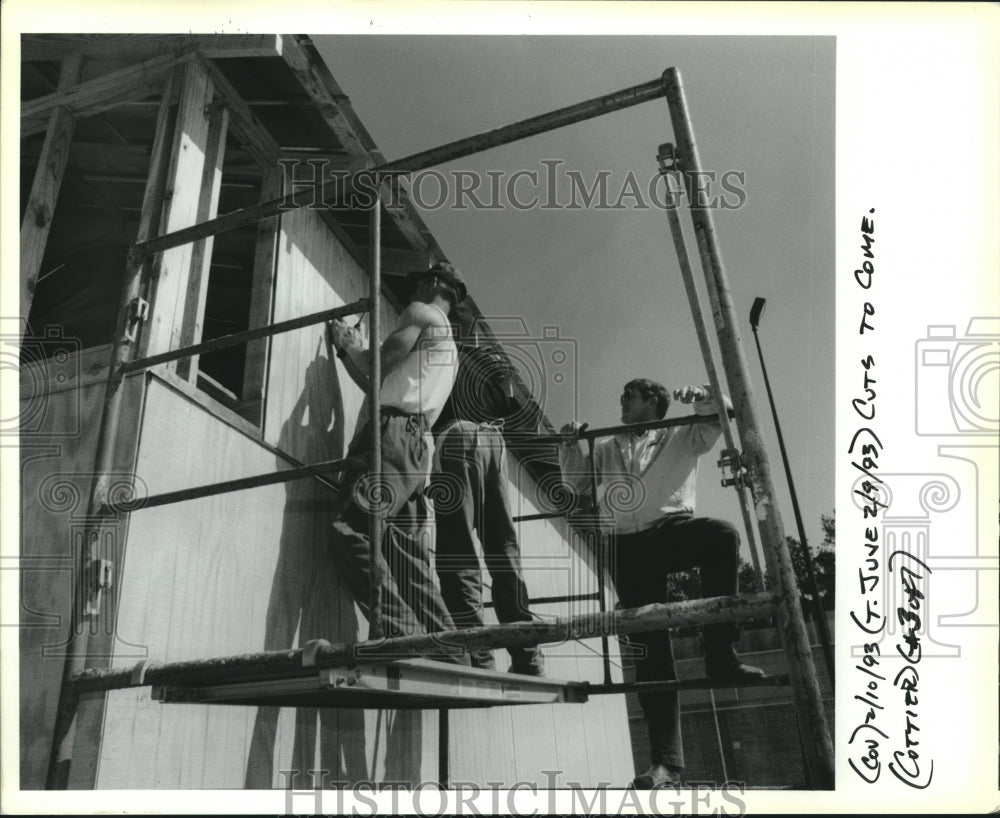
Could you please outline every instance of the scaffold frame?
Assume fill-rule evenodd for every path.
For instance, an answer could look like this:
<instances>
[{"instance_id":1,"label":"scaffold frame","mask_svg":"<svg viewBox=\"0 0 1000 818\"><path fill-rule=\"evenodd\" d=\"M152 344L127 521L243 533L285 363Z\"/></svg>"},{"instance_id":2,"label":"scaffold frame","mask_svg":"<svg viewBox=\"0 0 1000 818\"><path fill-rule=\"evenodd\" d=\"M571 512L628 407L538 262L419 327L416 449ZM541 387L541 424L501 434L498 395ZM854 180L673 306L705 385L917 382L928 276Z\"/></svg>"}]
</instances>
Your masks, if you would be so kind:
<instances>
[{"instance_id":1,"label":"scaffold frame","mask_svg":"<svg viewBox=\"0 0 1000 818\"><path fill-rule=\"evenodd\" d=\"M832 788L834 778L832 741L825 717L813 659L746 364L710 209L689 206L740 442L742 468L737 487L755 566L759 569L752 520L756 518L771 591L753 596L725 597L607 611L601 554L597 559L599 612L545 622L520 623L393 639L383 639L378 558L384 525L376 506L369 514L370 551L369 642L346 646L310 645L309 656L316 667L397 661L403 656L424 655L443 645L453 648L525 646L563 639L600 636L605 646L604 692L623 692L610 682L607 637L683 624L697 625L774 613L785 654L809 780L814 789ZM381 195L376 195L371 210L369 296L353 304L136 360L135 327L129 308L139 297L144 267L157 253L293 210L285 198L269 201L156 237L149 221L142 223L129 255L100 424L93 487L87 503L90 523L81 557L83 569L94 559L104 524L147 507L323 474L348 464L343 459L121 503L109 495L113 450L123 406L123 385L126 376L168 362L352 314L369 314L370 362L369 422L373 442L369 468L377 481L380 473L380 392ZM689 203L696 201L693 189L700 165L679 70L670 67L657 79L365 170L382 190L396 175L420 170L558 128L660 98L667 100L676 145L666 172L683 178ZM240 664L232 658L121 670L88 668L89 611L85 592L77 582L48 778L49 789L65 787L72 758L77 706L81 695L123 687L211 678L214 666L224 664L230 673ZM675 208L667 211L706 366L717 397L723 394ZM289 673L302 669L303 649L247 657L246 672L259 665ZM731 450L737 443L724 411L719 415L637 424L633 428L651 428L719 419ZM580 435L592 449L594 440L622 427L585 431ZM590 500L596 515L597 487L592 474ZM749 490L756 511L750 515L743 489ZM157 130L164 129L165 107L161 107ZM436 709L447 705L447 696L433 702ZM447 739L447 715L443 710L443 736Z\"/></svg>"}]
</instances>

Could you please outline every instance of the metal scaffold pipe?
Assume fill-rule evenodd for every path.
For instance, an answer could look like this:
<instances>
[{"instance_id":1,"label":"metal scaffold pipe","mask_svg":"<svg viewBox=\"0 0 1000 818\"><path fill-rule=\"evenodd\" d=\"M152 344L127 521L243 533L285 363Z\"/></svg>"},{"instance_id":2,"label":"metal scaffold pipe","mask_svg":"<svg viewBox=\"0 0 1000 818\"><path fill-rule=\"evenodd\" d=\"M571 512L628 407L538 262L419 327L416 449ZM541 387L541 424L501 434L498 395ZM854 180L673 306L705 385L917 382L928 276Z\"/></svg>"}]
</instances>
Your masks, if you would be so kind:
<instances>
[{"instance_id":1,"label":"metal scaffold pipe","mask_svg":"<svg viewBox=\"0 0 1000 818\"><path fill-rule=\"evenodd\" d=\"M146 496L135 496L109 502L109 508L115 512L126 512L131 513L160 506L255 488L285 483L304 478L317 478L330 489L339 490L338 486L334 485L323 479L324 475L335 474L356 463L353 458L342 458L308 465L292 467L273 472Z\"/></svg>"},{"instance_id":2,"label":"metal scaffold pipe","mask_svg":"<svg viewBox=\"0 0 1000 818\"><path fill-rule=\"evenodd\" d=\"M831 685L835 685L835 664L832 645L816 577L810 548L806 535L782 432L759 339L756 323L752 323L752 329L767 393L783 463L795 520L800 539L800 544L810 589L813 596L813 607L814 619L821 643ZM756 299L763 305L763 299Z\"/></svg>"},{"instance_id":3,"label":"metal scaffold pipe","mask_svg":"<svg viewBox=\"0 0 1000 818\"><path fill-rule=\"evenodd\" d=\"M486 648L523 647L610 635L618 636L677 627L697 626L771 615L779 603L774 594L764 594L717 597L670 603L658 603L635 608L551 618L547 620L483 626L377 640L354 644L318 644L311 651L308 666L318 668L343 666ZM82 671L73 679L75 692L84 693L138 686L174 683L199 684L242 675L247 677L302 672L307 647L286 650L163 664L142 663L138 668L91 669Z\"/></svg>"},{"instance_id":4,"label":"metal scaffold pipe","mask_svg":"<svg viewBox=\"0 0 1000 818\"><path fill-rule=\"evenodd\" d=\"M368 309L369 299L360 300L341 306L257 328L215 338L198 344L153 355L143 359L123 362L116 370L121 374L145 370L161 364L227 348L259 339L325 322L340 317L360 313Z\"/></svg>"},{"instance_id":5,"label":"metal scaffold pipe","mask_svg":"<svg viewBox=\"0 0 1000 818\"><path fill-rule=\"evenodd\" d=\"M618 434L636 432L654 429L669 428L702 423L711 423L719 420L718 414L710 414L702 415L694 414L685 416L630 424L622 424L608 427L590 428L585 425L571 435L558 433L552 434L530 436L529 442L536 444L563 443L570 439L590 440L603 437L610 437Z\"/></svg>"},{"instance_id":6,"label":"metal scaffold pipe","mask_svg":"<svg viewBox=\"0 0 1000 818\"><path fill-rule=\"evenodd\" d=\"M672 206L667 208L668 220L695 326L700 348L714 395L718 397L718 407L723 413L725 409L721 397L724 393L709 340L709 336L696 286L684 236L677 209L680 205L680 201L673 201L674 190L671 184L671 172L663 174L670 194ZM757 542L744 488L738 482L736 488L753 567L762 587L767 588L758 552ZM738 449L728 415L720 423L727 448L733 450ZM663 149L671 146L663 145L658 160L664 162Z\"/></svg>"},{"instance_id":7,"label":"metal scaffold pipe","mask_svg":"<svg viewBox=\"0 0 1000 818\"><path fill-rule=\"evenodd\" d=\"M599 610L603 614L606 610L605 585L606 567L610 567L613 558L614 538L612 533L595 525L593 530L595 538L596 580ZM598 489L594 437L587 437L589 468L590 505L595 518L599 510ZM611 684L610 654L608 637L605 633L601 638L603 678L605 684Z\"/></svg>"},{"instance_id":8,"label":"metal scaffold pipe","mask_svg":"<svg viewBox=\"0 0 1000 818\"><path fill-rule=\"evenodd\" d=\"M362 171L356 176L328 180L307 201L297 204L284 197L254 205L135 245L133 252L143 257L207 237L250 225L285 212L316 203L318 195L320 201L339 202L361 192L369 203L382 178L426 169L522 139L653 100L665 96L664 77L654 80L465 138ZM360 189L358 183L371 182Z\"/></svg>"},{"instance_id":9,"label":"metal scaffold pipe","mask_svg":"<svg viewBox=\"0 0 1000 818\"><path fill-rule=\"evenodd\" d=\"M779 511L775 502L775 491L749 378L749 372L741 345L737 322L709 207L698 207L695 186L702 170L687 109L680 72L673 67L665 73L668 87L667 101L678 150L678 157L692 207L690 211L702 256L702 265L709 291L714 287L718 296L719 312L716 318L717 335L736 416L766 559L779 599L779 623L781 636L789 660L790 680L795 701L809 779L816 788L832 788L834 784L833 750L790 556Z\"/></svg>"},{"instance_id":10,"label":"metal scaffold pipe","mask_svg":"<svg viewBox=\"0 0 1000 818\"><path fill-rule=\"evenodd\" d=\"M381 469L382 446L381 441L381 316L379 296L381 289L381 197L376 195L376 201L371 213L369 307L370 311L369 334L370 364L370 430L372 442L370 462L370 484L373 488L369 518L369 617L369 639L378 639L384 635L382 619L382 569L381 548L384 531L381 504L382 500Z\"/></svg>"}]
</instances>

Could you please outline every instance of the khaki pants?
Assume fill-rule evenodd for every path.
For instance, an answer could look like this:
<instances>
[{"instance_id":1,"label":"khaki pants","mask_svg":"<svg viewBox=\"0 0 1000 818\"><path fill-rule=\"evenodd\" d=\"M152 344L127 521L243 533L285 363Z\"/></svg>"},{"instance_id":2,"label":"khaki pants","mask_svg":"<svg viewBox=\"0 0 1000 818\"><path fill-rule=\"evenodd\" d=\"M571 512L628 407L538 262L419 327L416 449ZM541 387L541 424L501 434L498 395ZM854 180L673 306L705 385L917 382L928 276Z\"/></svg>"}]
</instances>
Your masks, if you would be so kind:
<instances>
[{"instance_id":1,"label":"khaki pants","mask_svg":"<svg viewBox=\"0 0 1000 818\"><path fill-rule=\"evenodd\" d=\"M438 437L436 447L440 462L440 471L435 473L432 484L437 528L436 565L443 597L457 627L465 628L483 625L482 606L482 577L479 554L480 549L492 582L492 600L500 623L532 621L528 606L528 593L522 576L517 536L510 510L505 469L506 448L501 431L491 424L459 421L447 427ZM513 669L523 671L527 664L540 669L540 650L534 648L509 648ZM494 669L491 650L472 652L472 666Z\"/></svg>"},{"instance_id":2,"label":"khaki pants","mask_svg":"<svg viewBox=\"0 0 1000 818\"><path fill-rule=\"evenodd\" d=\"M339 510L334 522L334 560L347 587L367 616L370 577L369 550L369 509L376 503L385 524L381 552L378 557L382 579L381 598L383 629L386 636L391 637L453 629L454 624L436 583L430 560L432 530L427 502L423 492L431 455L425 437L428 423L422 414L408 414L387 408L381 412L381 482L376 484L371 473L362 467L353 468L345 476ZM357 436L348 457L367 459L370 454L370 434L366 430ZM468 655L442 645L440 652L428 654L431 658L468 664Z\"/></svg>"}]
</instances>

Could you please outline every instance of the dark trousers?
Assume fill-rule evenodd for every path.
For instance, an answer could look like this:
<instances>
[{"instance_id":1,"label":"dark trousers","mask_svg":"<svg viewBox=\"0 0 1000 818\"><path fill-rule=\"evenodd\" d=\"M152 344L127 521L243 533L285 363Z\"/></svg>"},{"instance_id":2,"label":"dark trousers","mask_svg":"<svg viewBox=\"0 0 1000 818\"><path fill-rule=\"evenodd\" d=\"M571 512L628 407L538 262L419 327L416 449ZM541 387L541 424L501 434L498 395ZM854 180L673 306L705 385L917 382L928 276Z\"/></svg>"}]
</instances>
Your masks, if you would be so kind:
<instances>
[{"instance_id":1,"label":"dark trousers","mask_svg":"<svg viewBox=\"0 0 1000 818\"><path fill-rule=\"evenodd\" d=\"M437 529L436 546L436 565L443 597L457 627L465 628L483 625L482 604L482 579L477 542L492 583L492 600L500 623L531 621L527 590L522 576L517 535L510 511L505 470L506 449L501 431L495 426L459 420L439 435L436 445L440 459L440 471L435 473L432 484ZM514 667L538 663L540 654L537 648L508 648ZM472 651L471 660L475 667L494 668L491 650Z\"/></svg>"},{"instance_id":2,"label":"dark trousers","mask_svg":"<svg viewBox=\"0 0 1000 818\"><path fill-rule=\"evenodd\" d=\"M631 608L666 601L666 578L669 573L698 567L703 598L734 594L738 591L739 533L730 523L717 519L675 515L661 521L652 528L638 533L617 535L609 564L611 575L622 607ZM670 691L641 692L638 696L648 725L652 762L680 768L684 763L680 726L680 707L677 693ZM632 634L628 640L635 652L636 681L675 680L676 674L669 630ZM726 623L706 626L703 632L707 651L730 645L736 636L735 624Z\"/></svg>"},{"instance_id":3,"label":"dark trousers","mask_svg":"<svg viewBox=\"0 0 1000 818\"><path fill-rule=\"evenodd\" d=\"M385 522L379 565L382 578L381 595L383 629L386 636L391 637L453 629L454 625L435 582L430 556L432 530L424 491L425 477L430 464L430 452L424 434L428 428L424 416L383 409L381 415L381 482L377 484L364 466L352 467L345 475L339 509L334 521L334 559L344 581L354 598L368 616L370 566L369 561L369 509L376 503ZM355 439L348 456L367 460L371 453L370 436L367 429ZM443 650L437 658L468 664L468 658L459 652Z\"/></svg>"}]
</instances>

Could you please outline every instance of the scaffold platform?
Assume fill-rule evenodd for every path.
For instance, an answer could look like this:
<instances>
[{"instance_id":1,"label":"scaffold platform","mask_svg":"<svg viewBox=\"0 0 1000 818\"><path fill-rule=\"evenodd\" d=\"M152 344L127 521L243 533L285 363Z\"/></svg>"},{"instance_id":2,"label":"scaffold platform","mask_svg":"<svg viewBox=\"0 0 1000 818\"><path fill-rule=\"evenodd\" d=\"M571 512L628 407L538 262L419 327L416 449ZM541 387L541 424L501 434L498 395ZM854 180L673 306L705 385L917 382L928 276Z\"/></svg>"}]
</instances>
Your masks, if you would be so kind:
<instances>
[{"instance_id":1,"label":"scaffold platform","mask_svg":"<svg viewBox=\"0 0 1000 818\"><path fill-rule=\"evenodd\" d=\"M529 704L586 703L592 695L621 693L645 689L692 689L788 685L787 675L769 676L736 685L731 681L704 678L680 680L672 682L595 684L500 672L423 659L408 659L379 664L307 670L298 675L247 680L240 674L231 679L202 684L172 684L152 686L152 698L162 703L221 704L290 707L320 707L374 709L460 709Z\"/></svg>"}]
</instances>

